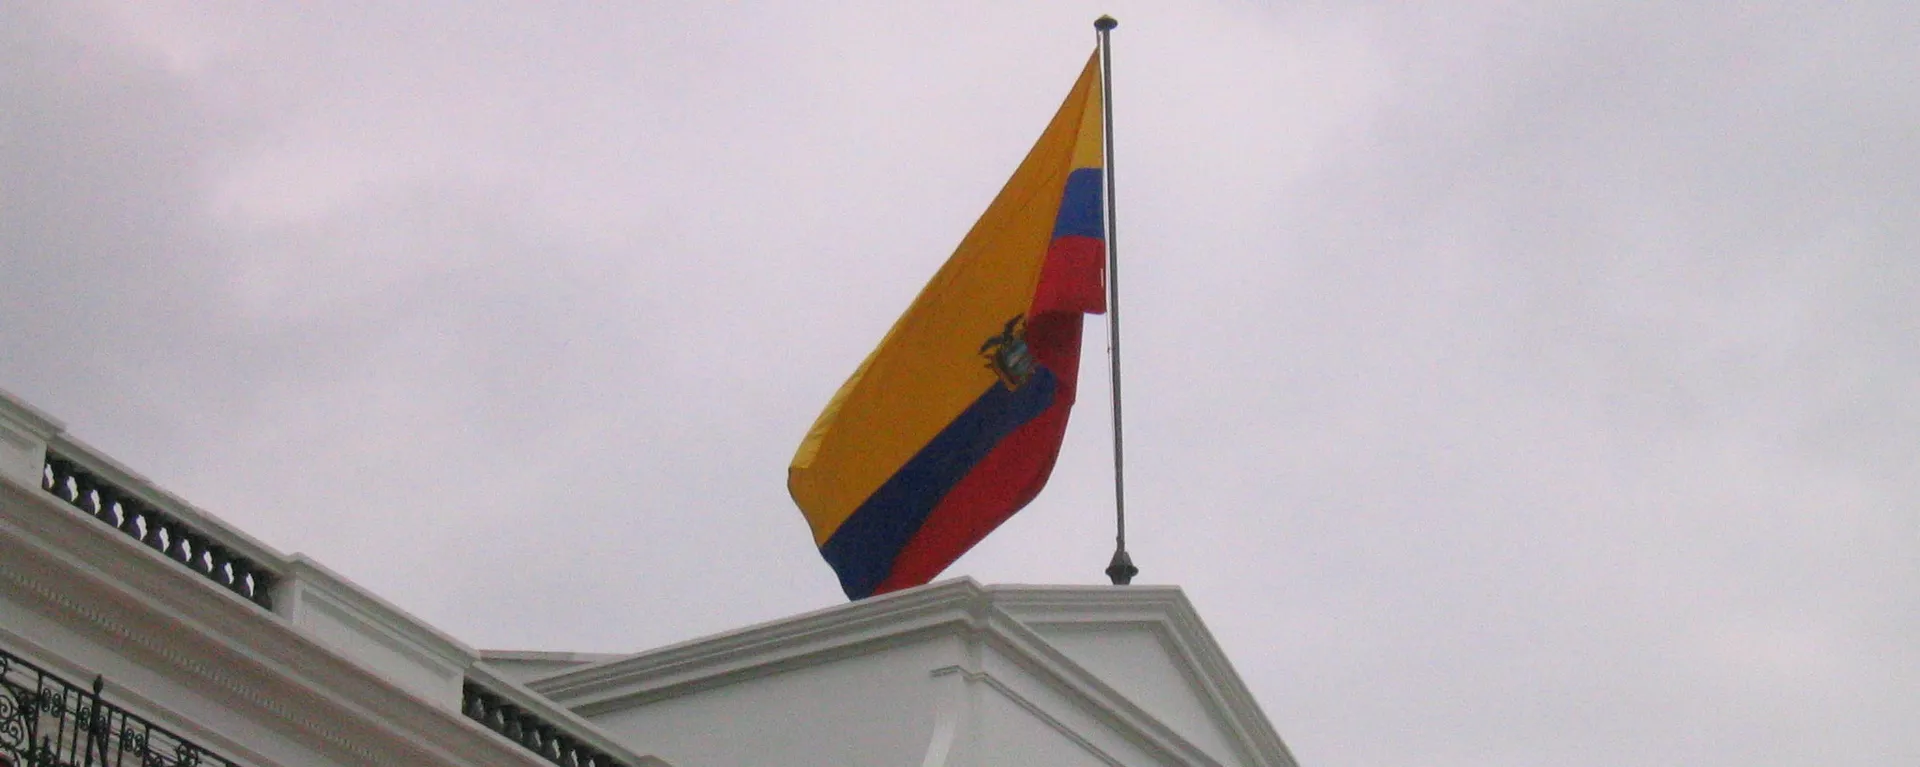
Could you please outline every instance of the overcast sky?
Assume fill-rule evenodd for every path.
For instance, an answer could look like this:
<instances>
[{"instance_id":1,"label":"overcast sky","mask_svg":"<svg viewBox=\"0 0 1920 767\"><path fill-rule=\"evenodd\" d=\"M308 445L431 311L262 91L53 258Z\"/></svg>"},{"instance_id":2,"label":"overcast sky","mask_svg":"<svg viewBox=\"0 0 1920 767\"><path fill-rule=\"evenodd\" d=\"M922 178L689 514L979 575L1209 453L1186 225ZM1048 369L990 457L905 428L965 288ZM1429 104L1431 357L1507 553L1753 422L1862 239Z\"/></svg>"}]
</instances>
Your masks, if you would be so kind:
<instances>
[{"instance_id":1,"label":"overcast sky","mask_svg":"<svg viewBox=\"0 0 1920 767\"><path fill-rule=\"evenodd\" d=\"M1116 177L1123 267L1130 547L1146 581L1183 586L1304 765L1887 765L1920 763L1920 9L1909 3L1221 3L898 4L184 3L5 0L0 13L0 385L67 422L72 433L281 550L304 552L469 643L490 648L631 652L843 601L783 487L786 462L819 409L947 255L1036 138L1092 47L1092 18L1115 14ZM1095 317L1077 413L1052 484L1035 503L947 572L990 582L1098 584L1111 546L1111 441Z\"/></svg>"}]
</instances>

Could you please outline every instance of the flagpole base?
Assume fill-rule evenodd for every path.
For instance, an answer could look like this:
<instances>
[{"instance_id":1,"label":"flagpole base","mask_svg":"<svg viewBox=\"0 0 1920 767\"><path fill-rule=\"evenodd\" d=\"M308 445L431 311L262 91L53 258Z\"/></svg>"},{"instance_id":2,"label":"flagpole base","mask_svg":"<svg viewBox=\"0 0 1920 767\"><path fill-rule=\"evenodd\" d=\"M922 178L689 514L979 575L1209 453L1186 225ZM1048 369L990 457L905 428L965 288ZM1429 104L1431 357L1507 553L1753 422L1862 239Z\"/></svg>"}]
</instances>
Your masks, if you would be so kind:
<instances>
[{"instance_id":1,"label":"flagpole base","mask_svg":"<svg viewBox=\"0 0 1920 767\"><path fill-rule=\"evenodd\" d=\"M1120 586L1129 585L1131 581L1139 572L1138 568L1134 565L1128 553L1123 549L1117 549L1105 571L1114 586Z\"/></svg>"}]
</instances>

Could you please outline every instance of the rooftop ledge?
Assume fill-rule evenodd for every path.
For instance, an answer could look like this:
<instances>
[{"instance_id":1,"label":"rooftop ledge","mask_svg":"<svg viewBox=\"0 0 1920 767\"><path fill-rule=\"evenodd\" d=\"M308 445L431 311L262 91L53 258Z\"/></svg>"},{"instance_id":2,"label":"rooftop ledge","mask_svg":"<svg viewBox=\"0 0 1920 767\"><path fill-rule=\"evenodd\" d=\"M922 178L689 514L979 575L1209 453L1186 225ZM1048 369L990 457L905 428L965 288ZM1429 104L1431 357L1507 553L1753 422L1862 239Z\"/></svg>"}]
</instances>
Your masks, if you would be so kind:
<instances>
[{"instance_id":1,"label":"rooftop ledge","mask_svg":"<svg viewBox=\"0 0 1920 767\"><path fill-rule=\"evenodd\" d=\"M38 490L75 511L147 547L147 556L166 559L183 577L194 578L274 620L285 622L315 644L369 670L397 688L433 706L468 717L517 746L568 767L641 767L666 763L626 750L568 711L525 689L512 674L482 663L482 654L302 554L284 554L166 491L148 479L64 432L65 424L5 391L0 389L0 482ZM495 657L504 667L545 654L504 652Z\"/></svg>"}]
</instances>

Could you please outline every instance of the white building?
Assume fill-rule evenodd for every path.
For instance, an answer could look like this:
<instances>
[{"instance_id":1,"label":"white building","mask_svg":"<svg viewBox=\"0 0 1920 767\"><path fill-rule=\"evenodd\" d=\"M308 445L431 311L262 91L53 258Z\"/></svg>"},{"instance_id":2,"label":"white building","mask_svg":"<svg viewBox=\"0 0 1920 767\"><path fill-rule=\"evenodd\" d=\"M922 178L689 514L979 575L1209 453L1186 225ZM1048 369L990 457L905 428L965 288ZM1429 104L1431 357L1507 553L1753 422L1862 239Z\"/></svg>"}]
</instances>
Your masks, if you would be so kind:
<instances>
[{"instance_id":1,"label":"white building","mask_svg":"<svg viewBox=\"0 0 1920 767\"><path fill-rule=\"evenodd\" d=\"M948 581L633 655L475 651L299 554L282 554L154 486L130 470L63 434L59 422L0 392L0 764L154 767L360 765L714 767L761 765L980 767L991 765L1217 765L1291 767L1294 761L1180 590L1167 587L982 586L968 579Z\"/></svg>"}]
</instances>

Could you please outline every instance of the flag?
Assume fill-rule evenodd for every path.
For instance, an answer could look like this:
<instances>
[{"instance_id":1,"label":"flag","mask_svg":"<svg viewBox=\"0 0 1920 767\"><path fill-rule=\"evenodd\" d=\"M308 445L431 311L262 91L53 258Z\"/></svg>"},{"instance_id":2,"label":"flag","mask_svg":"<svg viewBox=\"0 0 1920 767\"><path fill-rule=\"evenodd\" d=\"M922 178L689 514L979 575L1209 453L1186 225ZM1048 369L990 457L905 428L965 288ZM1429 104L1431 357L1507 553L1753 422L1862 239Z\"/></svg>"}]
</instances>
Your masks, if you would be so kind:
<instances>
[{"instance_id":1,"label":"flag","mask_svg":"<svg viewBox=\"0 0 1920 767\"><path fill-rule=\"evenodd\" d=\"M1037 495L1054 466L1076 391L1083 314L1104 312L1103 120L1097 52L1033 148L955 251L816 419L789 466L788 488L850 600L926 583Z\"/></svg>"}]
</instances>

